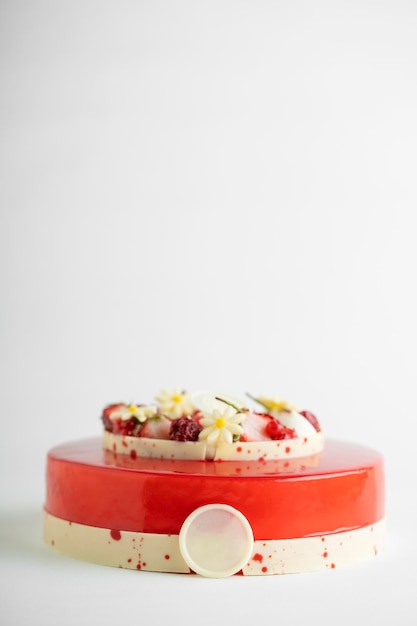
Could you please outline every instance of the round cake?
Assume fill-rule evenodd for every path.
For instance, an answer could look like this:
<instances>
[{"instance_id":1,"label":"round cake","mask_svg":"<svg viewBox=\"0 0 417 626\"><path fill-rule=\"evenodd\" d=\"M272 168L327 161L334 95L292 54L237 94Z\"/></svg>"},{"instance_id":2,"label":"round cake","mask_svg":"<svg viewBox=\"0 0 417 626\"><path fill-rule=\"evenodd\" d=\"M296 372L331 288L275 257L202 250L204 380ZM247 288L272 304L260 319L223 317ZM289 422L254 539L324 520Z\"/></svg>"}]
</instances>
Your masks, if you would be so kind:
<instances>
[{"instance_id":1,"label":"round cake","mask_svg":"<svg viewBox=\"0 0 417 626\"><path fill-rule=\"evenodd\" d=\"M324 439L320 423L312 412L299 409L278 398L249 396L244 402L227 394L195 393L162 390L152 405L115 403L105 406L101 416L104 429L102 437L62 444L49 451L47 459L44 540L51 548L69 556L105 565L160 572L192 573L209 577L223 577L235 574L264 575L304 572L337 567L376 555L384 545L384 481L383 458L378 452L356 444Z\"/></svg>"}]
</instances>

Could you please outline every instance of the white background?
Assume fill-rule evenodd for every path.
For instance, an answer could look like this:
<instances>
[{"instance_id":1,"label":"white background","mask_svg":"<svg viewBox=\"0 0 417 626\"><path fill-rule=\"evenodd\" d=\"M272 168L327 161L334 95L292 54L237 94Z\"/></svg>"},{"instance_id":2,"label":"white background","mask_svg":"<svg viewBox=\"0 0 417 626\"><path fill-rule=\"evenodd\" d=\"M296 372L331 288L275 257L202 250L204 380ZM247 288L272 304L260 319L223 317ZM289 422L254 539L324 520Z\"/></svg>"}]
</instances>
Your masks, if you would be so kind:
<instances>
[{"instance_id":1,"label":"white background","mask_svg":"<svg viewBox=\"0 0 417 626\"><path fill-rule=\"evenodd\" d=\"M416 472L413 461L416 412L416 342L417 3L412 0L293 1L241 0L44 1L5 0L0 4L1 164L1 297L1 430L0 445L2 582L0 588L0 621L7 626L26 624L149 623L241 623L334 623L416 624L415 568ZM388 530L386 551L375 560L342 570L293 576L216 580L116 570L78 562L49 553L40 540L46 452L57 443L101 434L99 415L104 404L118 400L149 402L163 386L282 396L317 413L327 436L361 443L380 450L386 458Z\"/></svg>"}]
</instances>

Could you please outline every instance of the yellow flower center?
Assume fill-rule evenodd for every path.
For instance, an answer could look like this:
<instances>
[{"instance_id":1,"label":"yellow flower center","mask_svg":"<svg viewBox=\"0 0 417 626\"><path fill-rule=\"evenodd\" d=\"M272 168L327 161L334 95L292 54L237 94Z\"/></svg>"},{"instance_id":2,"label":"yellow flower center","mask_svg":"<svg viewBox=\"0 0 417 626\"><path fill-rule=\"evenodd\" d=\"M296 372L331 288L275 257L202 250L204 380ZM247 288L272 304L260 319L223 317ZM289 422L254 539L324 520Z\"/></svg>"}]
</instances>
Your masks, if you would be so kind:
<instances>
[{"instance_id":1,"label":"yellow flower center","mask_svg":"<svg viewBox=\"0 0 417 626\"><path fill-rule=\"evenodd\" d=\"M176 394L172 396L172 399L174 403L179 403L181 402L183 398L182 394Z\"/></svg>"},{"instance_id":2,"label":"yellow flower center","mask_svg":"<svg viewBox=\"0 0 417 626\"><path fill-rule=\"evenodd\" d=\"M128 407L128 411L131 413L135 413L138 409L139 408L135 405L132 405Z\"/></svg>"},{"instance_id":3,"label":"yellow flower center","mask_svg":"<svg viewBox=\"0 0 417 626\"><path fill-rule=\"evenodd\" d=\"M287 409L288 407L288 403L284 400L280 400L282 401L274 402L273 405L273 409L277 410L278 411L283 411Z\"/></svg>"},{"instance_id":4,"label":"yellow flower center","mask_svg":"<svg viewBox=\"0 0 417 626\"><path fill-rule=\"evenodd\" d=\"M222 417L220 417L216 419L215 424L216 428L220 429L224 427L226 424L226 420Z\"/></svg>"},{"instance_id":5,"label":"yellow flower center","mask_svg":"<svg viewBox=\"0 0 417 626\"><path fill-rule=\"evenodd\" d=\"M275 400L267 398L263 398L262 397L261 402L264 406L270 410L275 410L279 412L290 410L290 406L288 402L284 400Z\"/></svg>"}]
</instances>

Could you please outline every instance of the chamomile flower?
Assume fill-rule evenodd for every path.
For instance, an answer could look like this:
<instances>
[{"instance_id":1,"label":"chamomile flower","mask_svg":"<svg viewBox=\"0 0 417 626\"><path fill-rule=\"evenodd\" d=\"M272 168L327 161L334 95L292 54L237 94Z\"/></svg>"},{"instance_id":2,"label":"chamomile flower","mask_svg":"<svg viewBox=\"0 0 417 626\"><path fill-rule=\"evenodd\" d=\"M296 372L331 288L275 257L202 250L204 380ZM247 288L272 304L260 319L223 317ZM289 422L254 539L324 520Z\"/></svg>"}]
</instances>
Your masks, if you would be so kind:
<instances>
[{"instance_id":1,"label":"chamomile flower","mask_svg":"<svg viewBox=\"0 0 417 626\"><path fill-rule=\"evenodd\" d=\"M234 440L238 439L243 432L241 424L245 417L245 413L236 411L232 406L228 405L222 410L214 409L211 415L206 415L200 420L200 424L203 428L199 435L199 440L207 440L208 445L220 442L233 443Z\"/></svg>"},{"instance_id":2,"label":"chamomile flower","mask_svg":"<svg viewBox=\"0 0 417 626\"><path fill-rule=\"evenodd\" d=\"M195 409L188 394L184 391L177 388L171 391L163 388L160 393L156 398L160 406L160 410L162 414L172 419L176 419L183 416L188 416L192 414Z\"/></svg>"},{"instance_id":3,"label":"chamomile flower","mask_svg":"<svg viewBox=\"0 0 417 626\"><path fill-rule=\"evenodd\" d=\"M253 399L260 404L269 411L278 412L278 413L285 412L297 411L296 407L282 398L276 397L259 396Z\"/></svg>"},{"instance_id":4,"label":"chamomile flower","mask_svg":"<svg viewBox=\"0 0 417 626\"><path fill-rule=\"evenodd\" d=\"M116 419L120 419L123 421L127 421L133 417L137 419L140 423L144 423L148 419L156 416L158 412L157 407L152 405L140 406L135 405L131 404L132 405L122 406L114 411L110 415L110 419L114 420Z\"/></svg>"}]
</instances>

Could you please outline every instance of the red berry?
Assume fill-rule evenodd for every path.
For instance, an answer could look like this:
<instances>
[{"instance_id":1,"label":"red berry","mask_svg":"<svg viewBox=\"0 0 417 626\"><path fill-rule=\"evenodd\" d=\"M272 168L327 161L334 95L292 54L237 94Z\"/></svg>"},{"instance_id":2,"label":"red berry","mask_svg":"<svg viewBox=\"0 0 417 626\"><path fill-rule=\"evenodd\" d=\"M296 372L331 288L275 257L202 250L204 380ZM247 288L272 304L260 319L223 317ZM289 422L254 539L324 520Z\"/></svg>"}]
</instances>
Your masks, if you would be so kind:
<instances>
[{"instance_id":1,"label":"red berry","mask_svg":"<svg viewBox=\"0 0 417 626\"><path fill-rule=\"evenodd\" d=\"M251 411L248 411L242 424L242 427L244 431L240 437L240 441L266 441L270 439L270 437L266 431L266 427L273 418L268 414Z\"/></svg>"},{"instance_id":2,"label":"red berry","mask_svg":"<svg viewBox=\"0 0 417 626\"><path fill-rule=\"evenodd\" d=\"M113 427L114 423L110 418L111 413L122 408L126 406L124 403L115 403L106 406L103 410L101 418L105 429L113 433Z\"/></svg>"},{"instance_id":3,"label":"red berry","mask_svg":"<svg viewBox=\"0 0 417 626\"><path fill-rule=\"evenodd\" d=\"M139 427L139 421L134 417L132 417L127 420L123 420L119 418L115 420L112 420L113 428L113 434L128 436L134 436L138 433Z\"/></svg>"},{"instance_id":4,"label":"red berry","mask_svg":"<svg viewBox=\"0 0 417 626\"><path fill-rule=\"evenodd\" d=\"M318 433L321 429L319 422L315 415L309 411L300 411L300 414L306 418L313 426Z\"/></svg>"},{"instance_id":5,"label":"red berry","mask_svg":"<svg viewBox=\"0 0 417 626\"><path fill-rule=\"evenodd\" d=\"M154 439L161 439L165 440L169 438L169 431L171 424L171 420L165 417L161 416L157 416L146 420L140 428L139 435L141 437L149 438Z\"/></svg>"},{"instance_id":6,"label":"red berry","mask_svg":"<svg viewBox=\"0 0 417 626\"><path fill-rule=\"evenodd\" d=\"M191 419L187 417L181 417L172 421L170 429L169 438L172 440L185 442L186 441L197 441L199 436L200 430L199 426Z\"/></svg>"},{"instance_id":7,"label":"red berry","mask_svg":"<svg viewBox=\"0 0 417 626\"><path fill-rule=\"evenodd\" d=\"M296 435L294 429L289 428L281 424L276 420L272 418L267 424L265 430L269 437L274 440L293 439Z\"/></svg>"}]
</instances>

